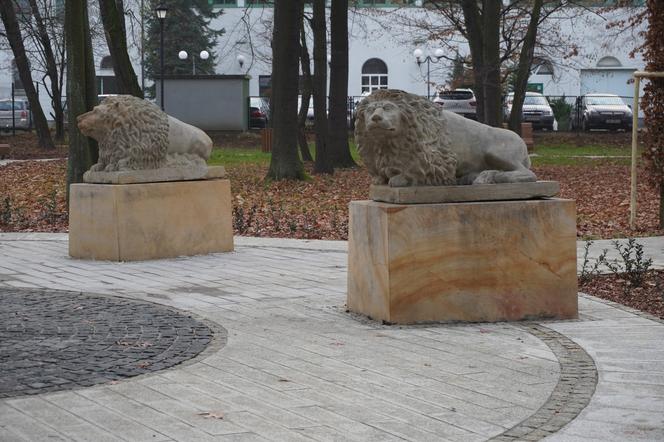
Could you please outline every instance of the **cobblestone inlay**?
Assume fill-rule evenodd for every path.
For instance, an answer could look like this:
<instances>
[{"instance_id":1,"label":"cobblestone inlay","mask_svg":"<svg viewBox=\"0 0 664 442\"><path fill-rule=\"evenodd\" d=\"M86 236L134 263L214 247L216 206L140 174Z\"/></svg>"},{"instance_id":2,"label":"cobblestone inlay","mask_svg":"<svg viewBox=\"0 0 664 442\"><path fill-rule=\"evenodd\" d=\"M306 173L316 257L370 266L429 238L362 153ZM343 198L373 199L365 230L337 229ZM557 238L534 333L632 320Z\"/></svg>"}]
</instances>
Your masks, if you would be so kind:
<instances>
[{"instance_id":1,"label":"cobblestone inlay","mask_svg":"<svg viewBox=\"0 0 664 442\"><path fill-rule=\"evenodd\" d=\"M555 331L543 326L535 324L521 326L527 331L545 342L555 355L560 363L560 378L549 398L536 412L520 423L489 440L496 441L537 441L557 432L570 422L587 406L595 391L597 380L597 370L593 360L584 349L567 337Z\"/></svg>"},{"instance_id":2,"label":"cobblestone inlay","mask_svg":"<svg viewBox=\"0 0 664 442\"><path fill-rule=\"evenodd\" d=\"M52 290L0 289L0 398L34 394L89 386L156 371L178 364L201 353L213 339L213 333L208 326L192 318L158 305L121 298Z\"/></svg>"}]
</instances>

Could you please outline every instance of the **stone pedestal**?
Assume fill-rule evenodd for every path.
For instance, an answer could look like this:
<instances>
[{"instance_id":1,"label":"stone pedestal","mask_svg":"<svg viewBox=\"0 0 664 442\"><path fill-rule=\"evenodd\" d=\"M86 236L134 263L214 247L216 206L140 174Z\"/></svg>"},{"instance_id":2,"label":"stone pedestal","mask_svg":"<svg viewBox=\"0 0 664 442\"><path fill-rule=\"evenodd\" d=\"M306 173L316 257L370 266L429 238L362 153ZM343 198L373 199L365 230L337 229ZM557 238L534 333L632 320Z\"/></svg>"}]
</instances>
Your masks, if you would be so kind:
<instances>
[{"instance_id":1,"label":"stone pedestal","mask_svg":"<svg viewBox=\"0 0 664 442\"><path fill-rule=\"evenodd\" d=\"M71 186L69 218L69 255L74 258L120 261L144 260L233 251L233 239L230 182L225 179L133 184L75 184Z\"/></svg>"},{"instance_id":2,"label":"stone pedestal","mask_svg":"<svg viewBox=\"0 0 664 442\"><path fill-rule=\"evenodd\" d=\"M380 320L402 324L433 321L500 321L539 318L576 318L578 314L576 268L576 222L574 201L559 199L429 204L394 204L372 201L355 201L350 203L348 303L349 310Z\"/></svg>"}]
</instances>

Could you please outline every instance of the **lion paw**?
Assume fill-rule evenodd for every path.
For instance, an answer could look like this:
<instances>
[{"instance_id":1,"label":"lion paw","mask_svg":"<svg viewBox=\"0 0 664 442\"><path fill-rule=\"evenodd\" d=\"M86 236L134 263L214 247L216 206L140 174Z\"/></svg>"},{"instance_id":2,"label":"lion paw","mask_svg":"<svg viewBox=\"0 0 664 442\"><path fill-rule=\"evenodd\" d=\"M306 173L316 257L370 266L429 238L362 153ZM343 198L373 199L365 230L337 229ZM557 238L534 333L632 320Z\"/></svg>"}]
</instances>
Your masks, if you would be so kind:
<instances>
[{"instance_id":1,"label":"lion paw","mask_svg":"<svg viewBox=\"0 0 664 442\"><path fill-rule=\"evenodd\" d=\"M473 182L473 184L495 184L496 182L496 176L499 172L500 171L492 170L488 170L481 172Z\"/></svg>"},{"instance_id":2,"label":"lion paw","mask_svg":"<svg viewBox=\"0 0 664 442\"><path fill-rule=\"evenodd\" d=\"M391 187L407 187L410 183L408 179L402 175L395 175L389 179L388 185Z\"/></svg>"}]
</instances>

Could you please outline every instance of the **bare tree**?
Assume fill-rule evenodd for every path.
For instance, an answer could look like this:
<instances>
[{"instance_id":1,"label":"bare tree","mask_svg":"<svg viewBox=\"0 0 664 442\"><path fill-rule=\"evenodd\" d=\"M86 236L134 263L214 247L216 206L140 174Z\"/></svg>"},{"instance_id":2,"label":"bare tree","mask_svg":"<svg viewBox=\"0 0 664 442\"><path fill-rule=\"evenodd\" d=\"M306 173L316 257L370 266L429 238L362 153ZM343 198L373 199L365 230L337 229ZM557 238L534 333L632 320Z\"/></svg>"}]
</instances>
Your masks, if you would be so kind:
<instances>
[{"instance_id":1,"label":"bare tree","mask_svg":"<svg viewBox=\"0 0 664 442\"><path fill-rule=\"evenodd\" d=\"M338 168L354 167L356 165L351 155L348 140L348 83L349 67L348 0L332 0L330 15L330 34L331 46L329 108L329 145L330 159L333 167Z\"/></svg>"},{"instance_id":2,"label":"bare tree","mask_svg":"<svg viewBox=\"0 0 664 442\"><path fill-rule=\"evenodd\" d=\"M523 104L526 94L527 84L531 69L535 49L537 32L543 0L534 0L532 7L530 21L526 35L523 42L519 57L519 61L516 73L516 78L514 86L514 95L511 113L509 119L509 128L517 133L521 134L521 124Z\"/></svg>"},{"instance_id":3,"label":"bare tree","mask_svg":"<svg viewBox=\"0 0 664 442\"><path fill-rule=\"evenodd\" d=\"M46 119L39 101L39 97L33 83L29 64L16 13L16 6L14 2L5 0L0 2L0 13L5 29L6 35L14 56L15 63L29 103L39 141L40 148L45 149L54 149L54 145Z\"/></svg>"},{"instance_id":4,"label":"bare tree","mask_svg":"<svg viewBox=\"0 0 664 442\"><path fill-rule=\"evenodd\" d=\"M32 58L38 62L32 72L44 71L41 82L51 99L55 129L55 140L59 142L64 141L64 110L62 93L63 87L65 49L61 18L54 15L54 9L52 3L47 0L29 0L31 15L25 14L20 17L21 24L36 53ZM44 80L48 78L48 83Z\"/></svg>"},{"instance_id":5,"label":"bare tree","mask_svg":"<svg viewBox=\"0 0 664 442\"><path fill-rule=\"evenodd\" d=\"M94 65L88 15L87 0L68 0L65 5L65 27L67 51L67 82L69 149L67 178L68 192L69 197L69 184L82 182L83 174L98 160L98 152L96 142L81 133L77 125L77 117L82 114L91 110L96 104L97 100Z\"/></svg>"},{"instance_id":6,"label":"bare tree","mask_svg":"<svg viewBox=\"0 0 664 442\"><path fill-rule=\"evenodd\" d=\"M312 93L312 77L309 54L307 44L304 15L302 15L300 23L300 62L302 73L302 86L300 106L298 113L298 142L300 149L300 153L303 161L312 162L313 160L308 144L306 133L306 126L310 101Z\"/></svg>"},{"instance_id":7,"label":"bare tree","mask_svg":"<svg viewBox=\"0 0 664 442\"><path fill-rule=\"evenodd\" d=\"M311 25L314 41L314 46L313 50L314 56L313 93L314 105L314 126L316 142L316 152L314 170L315 173L333 173L333 168L331 164L327 143L328 128L327 123L327 40L327 30L325 8L325 0L313 0L313 16L311 21Z\"/></svg>"},{"instance_id":8,"label":"bare tree","mask_svg":"<svg viewBox=\"0 0 664 442\"><path fill-rule=\"evenodd\" d=\"M275 0L274 7L274 18L272 48L272 108L280 111L273 113L273 146L270 167L267 175L267 179L305 179L304 169L298 154L297 135L297 125L298 67L300 28L298 24L302 9L302 0Z\"/></svg>"},{"instance_id":9,"label":"bare tree","mask_svg":"<svg viewBox=\"0 0 664 442\"><path fill-rule=\"evenodd\" d=\"M127 94L143 98L143 94L130 60L127 49L127 40L123 10L119 8L123 5L120 0L99 0L99 6L107 43L112 61L119 92L122 94Z\"/></svg>"}]
</instances>

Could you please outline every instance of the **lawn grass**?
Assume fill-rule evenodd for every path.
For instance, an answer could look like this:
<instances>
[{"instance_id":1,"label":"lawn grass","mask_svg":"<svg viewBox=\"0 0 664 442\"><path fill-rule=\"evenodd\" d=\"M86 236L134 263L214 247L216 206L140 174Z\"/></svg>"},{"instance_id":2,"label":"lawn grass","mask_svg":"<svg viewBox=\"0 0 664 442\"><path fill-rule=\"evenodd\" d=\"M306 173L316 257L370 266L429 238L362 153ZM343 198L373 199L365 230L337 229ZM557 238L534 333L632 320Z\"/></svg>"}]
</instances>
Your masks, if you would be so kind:
<instances>
[{"instance_id":1,"label":"lawn grass","mask_svg":"<svg viewBox=\"0 0 664 442\"><path fill-rule=\"evenodd\" d=\"M576 165L588 165L598 161L606 162L610 162L614 164L629 164L631 156L631 148L602 145L586 145L580 146L569 144L541 144L536 146L531 157L532 162L534 166L553 165L565 166Z\"/></svg>"},{"instance_id":2,"label":"lawn grass","mask_svg":"<svg viewBox=\"0 0 664 442\"><path fill-rule=\"evenodd\" d=\"M208 165L217 165L230 166L242 164L269 164L271 156L271 154L263 152L259 149L231 148L222 148L224 149L214 148L208 161Z\"/></svg>"},{"instance_id":3,"label":"lawn grass","mask_svg":"<svg viewBox=\"0 0 664 442\"><path fill-rule=\"evenodd\" d=\"M263 152L259 149L243 148L214 148L208 161L208 165L217 165L230 166L244 164L261 164L265 165L270 164L271 154ZM351 155L356 164L361 162L356 146L353 140L349 140ZM310 143L309 147L312 155L315 159L316 152L315 143Z\"/></svg>"}]
</instances>

